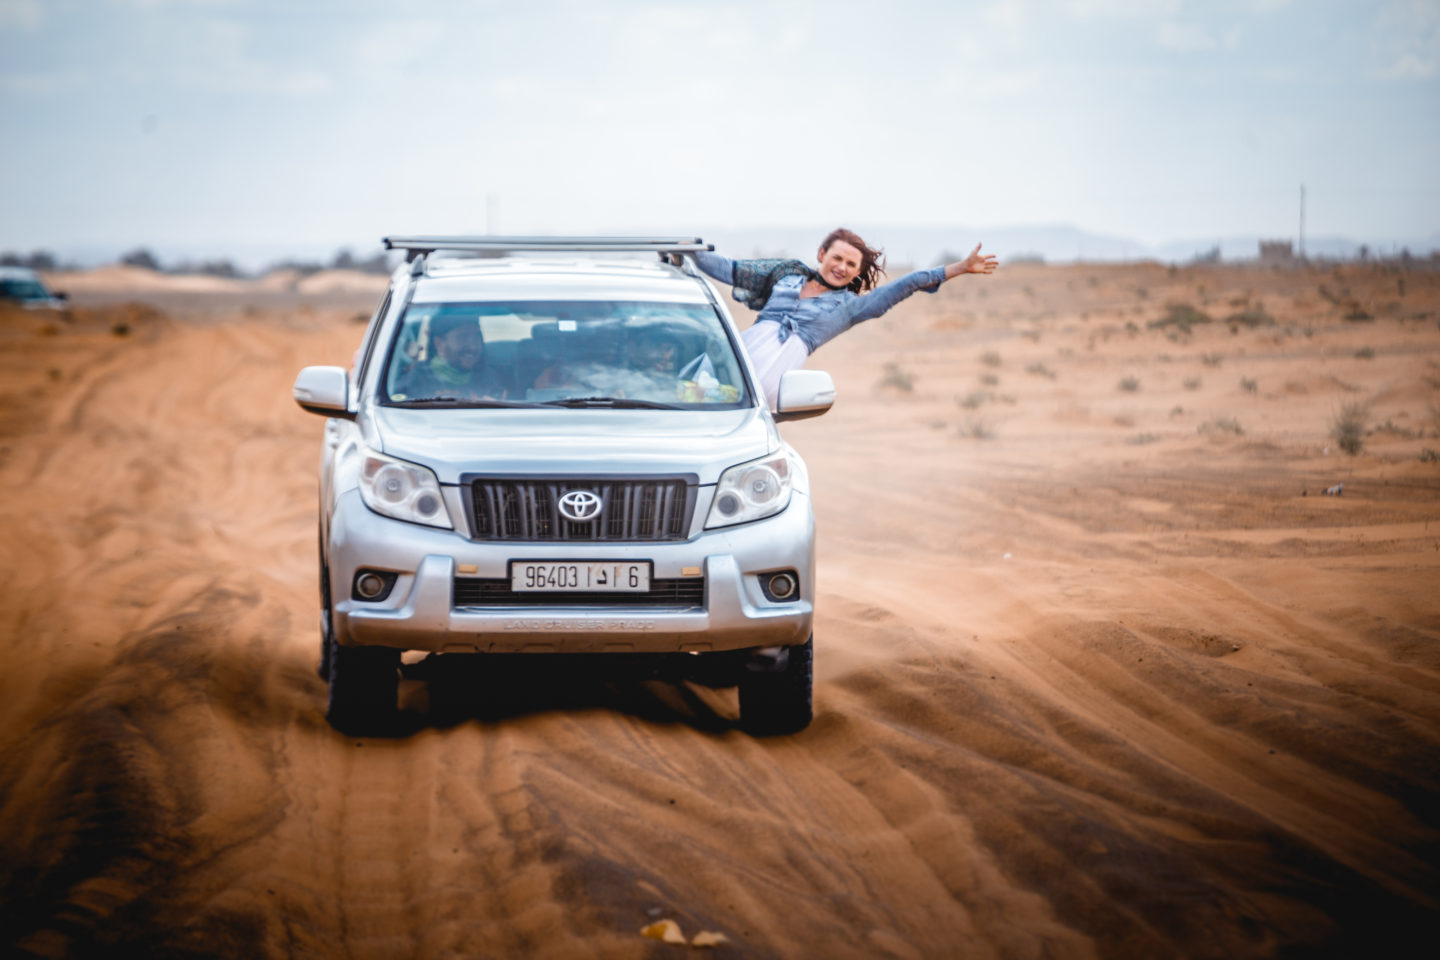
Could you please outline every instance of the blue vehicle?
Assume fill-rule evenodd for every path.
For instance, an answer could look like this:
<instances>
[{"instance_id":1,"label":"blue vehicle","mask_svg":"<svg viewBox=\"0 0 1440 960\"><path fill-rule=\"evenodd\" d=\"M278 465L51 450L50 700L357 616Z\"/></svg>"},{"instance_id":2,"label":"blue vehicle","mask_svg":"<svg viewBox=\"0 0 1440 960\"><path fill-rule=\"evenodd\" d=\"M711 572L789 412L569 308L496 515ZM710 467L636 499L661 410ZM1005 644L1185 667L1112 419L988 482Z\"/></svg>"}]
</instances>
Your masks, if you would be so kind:
<instances>
[{"instance_id":1,"label":"blue vehicle","mask_svg":"<svg viewBox=\"0 0 1440 960\"><path fill-rule=\"evenodd\" d=\"M28 268L12 266L0 266L0 302L18 305L27 309L62 309L68 305L66 294L53 292L49 289L36 271Z\"/></svg>"}]
</instances>

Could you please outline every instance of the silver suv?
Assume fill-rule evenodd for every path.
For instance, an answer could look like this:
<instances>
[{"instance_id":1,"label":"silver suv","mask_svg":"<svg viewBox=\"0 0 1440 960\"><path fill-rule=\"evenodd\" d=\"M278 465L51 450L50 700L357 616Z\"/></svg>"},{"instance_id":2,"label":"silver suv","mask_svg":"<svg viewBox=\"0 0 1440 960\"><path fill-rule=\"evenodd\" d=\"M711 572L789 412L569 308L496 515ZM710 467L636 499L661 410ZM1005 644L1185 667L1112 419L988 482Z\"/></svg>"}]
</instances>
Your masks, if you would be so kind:
<instances>
[{"instance_id":1,"label":"silver suv","mask_svg":"<svg viewBox=\"0 0 1440 960\"><path fill-rule=\"evenodd\" d=\"M327 417L320 467L321 673L329 682L328 719L344 732L382 732L395 720L402 651L454 654L590 654L656 673L739 687L742 726L761 735L801 730L812 717L813 518L805 463L777 432L776 421L820 415L834 403L834 382L822 371L786 373L772 414L720 297L685 254L711 247L694 238L409 237L384 240L407 254L370 322L352 369L314 365L299 372L292 395L305 410Z\"/></svg>"}]
</instances>

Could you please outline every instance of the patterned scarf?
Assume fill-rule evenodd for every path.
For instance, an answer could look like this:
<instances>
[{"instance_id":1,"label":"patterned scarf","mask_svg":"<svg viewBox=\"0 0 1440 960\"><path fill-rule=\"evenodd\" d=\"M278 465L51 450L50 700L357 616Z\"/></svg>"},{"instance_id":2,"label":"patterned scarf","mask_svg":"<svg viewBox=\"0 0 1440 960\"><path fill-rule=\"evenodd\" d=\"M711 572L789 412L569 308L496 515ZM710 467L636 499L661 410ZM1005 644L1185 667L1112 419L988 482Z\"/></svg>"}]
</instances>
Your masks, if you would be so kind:
<instances>
[{"instance_id":1,"label":"patterned scarf","mask_svg":"<svg viewBox=\"0 0 1440 960\"><path fill-rule=\"evenodd\" d=\"M817 272L799 260L771 259L734 260L732 295L733 299L758 312L766 305L777 282L786 276L801 275L809 279L817 278Z\"/></svg>"}]
</instances>

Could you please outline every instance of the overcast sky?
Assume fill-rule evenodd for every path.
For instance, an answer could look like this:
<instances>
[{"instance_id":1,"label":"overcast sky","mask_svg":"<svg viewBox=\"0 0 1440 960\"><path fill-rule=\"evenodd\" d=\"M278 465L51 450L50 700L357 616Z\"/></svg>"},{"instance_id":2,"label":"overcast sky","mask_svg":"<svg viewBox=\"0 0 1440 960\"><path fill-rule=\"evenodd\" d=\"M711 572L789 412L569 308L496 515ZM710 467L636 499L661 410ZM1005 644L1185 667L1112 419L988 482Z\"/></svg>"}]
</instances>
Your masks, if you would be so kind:
<instances>
[{"instance_id":1,"label":"overcast sky","mask_svg":"<svg viewBox=\"0 0 1440 960\"><path fill-rule=\"evenodd\" d=\"M1012 2L556 2L173 0L0 0L0 249L154 246L163 249L364 244L385 233L482 231L533 232L731 229L765 225L856 223L987 226L1066 223L1147 243L1245 233L1294 235L1300 183L1308 186L1308 232L1375 240L1428 237L1440 230L1440 0L1189 0L1016 0Z\"/></svg>"}]
</instances>

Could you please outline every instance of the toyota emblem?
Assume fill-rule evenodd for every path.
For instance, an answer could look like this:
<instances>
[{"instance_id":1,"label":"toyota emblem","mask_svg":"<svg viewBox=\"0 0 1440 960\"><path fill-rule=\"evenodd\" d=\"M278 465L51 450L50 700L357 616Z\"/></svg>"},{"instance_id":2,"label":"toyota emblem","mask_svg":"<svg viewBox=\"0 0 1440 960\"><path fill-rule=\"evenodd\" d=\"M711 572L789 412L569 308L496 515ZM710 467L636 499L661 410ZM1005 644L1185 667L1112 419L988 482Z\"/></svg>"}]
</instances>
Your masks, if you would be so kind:
<instances>
[{"instance_id":1,"label":"toyota emblem","mask_svg":"<svg viewBox=\"0 0 1440 960\"><path fill-rule=\"evenodd\" d=\"M566 518L575 522L588 522L598 517L602 507L602 500L596 493L586 490L572 490L559 498L559 512Z\"/></svg>"}]
</instances>

